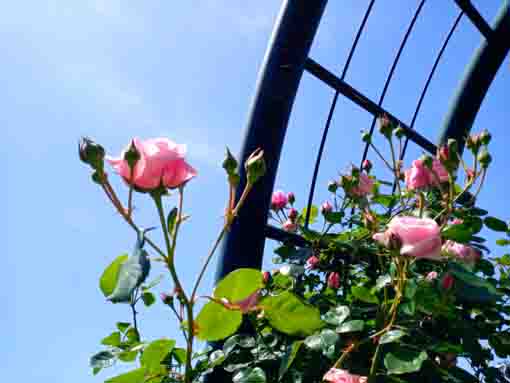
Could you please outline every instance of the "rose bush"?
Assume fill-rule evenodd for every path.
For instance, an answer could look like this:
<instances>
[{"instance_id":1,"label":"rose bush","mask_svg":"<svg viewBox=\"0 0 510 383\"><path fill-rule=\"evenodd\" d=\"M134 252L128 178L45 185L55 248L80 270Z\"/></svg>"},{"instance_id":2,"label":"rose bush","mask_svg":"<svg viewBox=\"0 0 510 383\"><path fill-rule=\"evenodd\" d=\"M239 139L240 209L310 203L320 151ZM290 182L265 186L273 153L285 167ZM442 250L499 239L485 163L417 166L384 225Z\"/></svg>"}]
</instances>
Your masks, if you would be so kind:
<instances>
[{"instance_id":1,"label":"rose bush","mask_svg":"<svg viewBox=\"0 0 510 383\"><path fill-rule=\"evenodd\" d=\"M405 138L401 130L385 117L381 122L380 130L390 146L391 159L379 158L394 175L393 183L379 180L375 174L376 167L369 161L328 184L329 197L319 208L315 206L298 211L294 192L275 191L268 208L269 220L281 228L284 239L275 249L274 270L236 269L218 283L209 297L201 297L203 305L196 313L196 290L219 240L215 244L190 293L184 291L174 267L175 247L179 227L184 221L181 204L166 214L162 200L167 188L177 187L179 195L196 172L184 162L184 150L163 140L134 141L121 157L110 161L129 186L127 208L121 203L109 181L103 166L105 151L91 140L84 140L80 146L80 158L94 169L93 177L123 218L138 234L133 254L119 256L103 273L100 284L103 294L131 306L133 314L132 322L118 322L115 331L102 340L105 349L94 355L90 361L95 373L117 361L136 362L138 366L130 372L110 379L109 383L167 382L198 382L213 370L223 371L231 382L327 382L338 383L387 382L509 382L501 362L510 357L510 254L491 254L483 229L501 234L496 244L504 248L510 245L510 225L476 206L476 198L484 184L491 159L488 149L490 138L487 132L469 137L467 147L472 155L472 165L458 155L455 140L439 148L436 157L422 156L405 171L394 143ZM136 304L152 305L155 301L152 291L158 283L147 283L146 251L155 253L175 285L174 292L161 294L161 300L174 314L183 334L184 348L169 339L144 340L138 332ZM229 195L222 234L231 225L251 188L266 168L258 150L246 162L249 183L237 202L234 197L239 180L236 161L228 151L224 165L229 183ZM133 189L148 192L155 203L165 240L164 251L134 222L130 208ZM201 353L194 350L195 338L205 341L221 342ZM362 139L376 149L367 133Z\"/></svg>"}]
</instances>

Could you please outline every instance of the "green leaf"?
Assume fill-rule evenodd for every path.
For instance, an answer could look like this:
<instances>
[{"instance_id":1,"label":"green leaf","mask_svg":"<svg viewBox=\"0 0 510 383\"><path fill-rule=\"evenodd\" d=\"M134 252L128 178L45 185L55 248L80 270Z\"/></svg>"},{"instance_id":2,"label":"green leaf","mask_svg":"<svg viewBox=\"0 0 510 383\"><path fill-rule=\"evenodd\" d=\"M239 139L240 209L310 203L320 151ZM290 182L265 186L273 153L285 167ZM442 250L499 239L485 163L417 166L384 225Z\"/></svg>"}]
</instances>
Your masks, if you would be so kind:
<instances>
[{"instance_id":1,"label":"green leaf","mask_svg":"<svg viewBox=\"0 0 510 383\"><path fill-rule=\"evenodd\" d=\"M161 274L155 278L150 282L148 284L143 286L143 289L146 290L152 289L152 288L156 286L163 280L164 276L165 275Z\"/></svg>"},{"instance_id":2,"label":"green leaf","mask_svg":"<svg viewBox=\"0 0 510 383\"><path fill-rule=\"evenodd\" d=\"M216 350L210 354L209 359L209 368L213 368L219 365L224 361L226 357L223 351L221 350Z\"/></svg>"},{"instance_id":3,"label":"green leaf","mask_svg":"<svg viewBox=\"0 0 510 383\"><path fill-rule=\"evenodd\" d=\"M177 207L175 207L168 213L167 220L167 229L169 234L172 234L173 232L177 216L178 211Z\"/></svg>"},{"instance_id":4,"label":"green leaf","mask_svg":"<svg viewBox=\"0 0 510 383\"><path fill-rule=\"evenodd\" d=\"M146 306L148 307L155 303L156 299L153 293L148 291L147 291L142 294L142 299L145 305Z\"/></svg>"},{"instance_id":5,"label":"green leaf","mask_svg":"<svg viewBox=\"0 0 510 383\"><path fill-rule=\"evenodd\" d=\"M94 369L98 368L102 368L111 366L114 362L115 356L112 352L108 351L102 351L93 355L90 359L90 367L94 368Z\"/></svg>"},{"instance_id":6,"label":"green leaf","mask_svg":"<svg viewBox=\"0 0 510 383\"><path fill-rule=\"evenodd\" d=\"M469 242L473 234L469 227L464 224L454 224L446 227L441 233L443 238L446 239L461 243L465 243Z\"/></svg>"},{"instance_id":7,"label":"green leaf","mask_svg":"<svg viewBox=\"0 0 510 383\"><path fill-rule=\"evenodd\" d=\"M384 364L387 369L389 374L401 374L410 373L414 372L419 371L424 361L428 359L428 354L424 351L418 352L413 350L407 349L401 349L396 352L391 352L386 355L384 359Z\"/></svg>"},{"instance_id":8,"label":"green leaf","mask_svg":"<svg viewBox=\"0 0 510 383\"><path fill-rule=\"evenodd\" d=\"M138 351L136 350L134 351L124 351L118 354L118 359L124 362L131 362L135 361L138 355Z\"/></svg>"},{"instance_id":9,"label":"green leaf","mask_svg":"<svg viewBox=\"0 0 510 383\"><path fill-rule=\"evenodd\" d=\"M234 303L243 300L264 286L263 281L263 276L260 270L257 269L241 268L230 273L218 283L214 290L214 297L219 298L227 298L229 302Z\"/></svg>"},{"instance_id":10,"label":"green leaf","mask_svg":"<svg viewBox=\"0 0 510 383\"><path fill-rule=\"evenodd\" d=\"M196 318L195 323L197 327L197 337L202 340L211 341L215 341L223 339L235 333L239 327L242 321L242 313L238 310L229 310L222 305L213 301L211 301L205 304Z\"/></svg>"},{"instance_id":11,"label":"green leaf","mask_svg":"<svg viewBox=\"0 0 510 383\"><path fill-rule=\"evenodd\" d=\"M410 279L406 281L404 296L409 299L413 299L416 293L418 286L415 279Z\"/></svg>"},{"instance_id":12,"label":"green leaf","mask_svg":"<svg viewBox=\"0 0 510 383\"><path fill-rule=\"evenodd\" d=\"M186 361L186 350L183 348L174 348L172 354L177 362L181 364L182 365L184 365Z\"/></svg>"},{"instance_id":13,"label":"green leaf","mask_svg":"<svg viewBox=\"0 0 510 383\"><path fill-rule=\"evenodd\" d=\"M484 220L484 222L485 226L494 231L501 232L505 232L509 230L507 223L497 218L488 216Z\"/></svg>"},{"instance_id":14,"label":"green leaf","mask_svg":"<svg viewBox=\"0 0 510 383\"><path fill-rule=\"evenodd\" d=\"M400 330L393 330L387 332L382 335L379 341L380 344L385 344L394 342L398 340L404 336L407 335L404 331Z\"/></svg>"},{"instance_id":15,"label":"green leaf","mask_svg":"<svg viewBox=\"0 0 510 383\"><path fill-rule=\"evenodd\" d=\"M413 299L412 301L403 302L403 303L399 305L399 308L402 312L403 313L407 315L412 316L415 314L416 308L416 303Z\"/></svg>"},{"instance_id":16,"label":"green leaf","mask_svg":"<svg viewBox=\"0 0 510 383\"><path fill-rule=\"evenodd\" d=\"M488 211L480 208L474 207L469 210L470 215L471 214L477 216L483 216L488 214Z\"/></svg>"},{"instance_id":17,"label":"green leaf","mask_svg":"<svg viewBox=\"0 0 510 383\"><path fill-rule=\"evenodd\" d=\"M261 301L261 305L264 309L266 317L272 327L280 331L289 335L302 336L306 336L311 334L322 327L324 324L320 318L320 313L317 308L306 303L289 291L285 291L278 295L265 298Z\"/></svg>"},{"instance_id":18,"label":"green leaf","mask_svg":"<svg viewBox=\"0 0 510 383\"><path fill-rule=\"evenodd\" d=\"M109 346L118 347L121 343L121 333L117 331L110 334L110 335L106 337L101 340L101 344Z\"/></svg>"},{"instance_id":19,"label":"green leaf","mask_svg":"<svg viewBox=\"0 0 510 383\"><path fill-rule=\"evenodd\" d=\"M247 368L240 371L234 375L232 382L235 383L265 383L267 378L265 373L259 366L254 368Z\"/></svg>"},{"instance_id":20,"label":"green leaf","mask_svg":"<svg viewBox=\"0 0 510 383\"><path fill-rule=\"evenodd\" d=\"M145 368L142 367L109 379L104 382L106 383L144 383L145 379Z\"/></svg>"},{"instance_id":21,"label":"green leaf","mask_svg":"<svg viewBox=\"0 0 510 383\"><path fill-rule=\"evenodd\" d=\"M318 210L317 206L313 205L312 205L310 209L310 214L309 223L310 225L316 222L316 221L318 214ZM307 208L305 207L300 214L298 218L298 222L302 227L305 223L305 221L307 213Z\"/></svg>"},{"instance_id":22,"label":"green leaf","mask_svg":"<svg viewBox=\"0 0 510 383\"><path fill-rule=\"evenodd\" d=\"M113 261L104 271L100 278L100 288L104 296L106 297L110 296L113 292L115 288L118 277L119 270L122 263L123 263L127 260L128 256L127 254L122 254Z\"/></svg>"},{"instance_id":23,"label":"green leaf","mask_svg":"<svg viewBox=\"0 0 510 383\"><path fill-rule=\"evenodd\" d=\"M362 286L353 286L351 290L354 297L361 301L368 303L372 303L377 304L379 303L379 299L371 292L371 290L366 287Z\"/></svg>"},{"instance_id":24,"label":"green leaf","mask_svg":"<svg viewBox=\"0 0 510 383\"><path fill-rule=\"evenodd\" d=\"M348 306L338 306L333 309L329 310L326 314L323 315L322 319L327 323L333 325L338 326L345 321L345 320L350 314L350 310Z\"/></svg>"},{"instance_id":25,"label":"green leaf","mask_svg":"<svg viewBox=\"0 0 510 383\"><path fill-rule=\"evenodd\" d=\"M496 244L500 246L506 246L510 245L510 240L506 239L498 239L497 241L496 239Z\"/></svg>"},{"instance_id":26,"label":"green leaf","mask_svg":"<svg viewBox=\"0 0 510 383\"><path fill-rule=\"evenodd\" d=\"M334 224L340 223L344 217L345 214L342 212L328 212L330 213L326 213L324 217L325 218L327 222Z\"/></svg>"},{"instance_id":27,"label":"green leaf","mask_svg":"<svg viewBox=\"0 0 510 383\"><path fill-rule=\"evenodd\" d=\"M389 208L395 205L398 200L396 196L392 195L388 195L381 194L377 195L372 198L372 202L377 203L387 208Z\"/></svg>"},{"instance_id":28,"label":"green leaf","mask_svg":"<svg viewBox=\"0 0 510 383\"><path fill-rule=\"evenodd\" d=\"M336 330L337 333L341 333L352 332L362 331L364 327L364 321L362 320L352 320L347 322L346 322L339 326Z\"/></svg>"},{"instance_id":29,"label":"green leaf","mask_svg":"<svg viewBox=\"0 0 510 383\"><path fill-rule=\"evenodd\" d=\"M501 257L497 259L496 260L497 263L504 266L510 266L510 254L506 254Z\"/></svg>"},{"instance_id":30,"label":"green leaf","mask_svg":"<svg viewBox=\"0 0 510 383\"><path fill-rule=\"evenodd\" d=\"M320 334L313 334L304 339L304 343L307 347L313 350L317 351L322 349L322 339Z\"/></svg>"},{"instance_id":31,"label":"green leaf","mask_svg":"<svg viewBox=\"0 0 510 383\"><path fill-rule=\"evenodd\" d=\"M150 343L144 350L142 355L140 359L141 365L150 373L156 373L160 371L162 367L161 362L172 352L176 342L174 340L164 339L160 339Z\"/></svg>"},{"instance_id":32,"label":"green leaf","mask_svg":"<svg viewBox=\"0 0 510 383\"><path fill-rule=\"evenodd\" d=\"M280 382L288 370L297 356L300 349L304 341L296 341L287 347L286 352L283 357L279 368L278 379Z\"/></svg>"}]
</instances>

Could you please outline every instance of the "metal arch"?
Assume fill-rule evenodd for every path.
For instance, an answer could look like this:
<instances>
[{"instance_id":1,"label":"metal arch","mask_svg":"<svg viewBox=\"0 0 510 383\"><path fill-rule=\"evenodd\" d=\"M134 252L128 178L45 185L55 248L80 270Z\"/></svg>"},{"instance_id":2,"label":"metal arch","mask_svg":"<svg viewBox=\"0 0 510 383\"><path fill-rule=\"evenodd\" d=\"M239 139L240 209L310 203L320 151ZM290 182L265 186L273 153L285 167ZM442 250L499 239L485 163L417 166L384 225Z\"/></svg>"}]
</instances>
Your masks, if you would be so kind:
<instances>
[{"instance_id":1,"label":"metal arch","mask_svg":"<svg viewBox=\"0 0 510 383\"><path fill-rule=\"evenodd\" d=\"M311 209L318 173L327 137L337 102L340 91L336 89L330 108L318 151L311 183L307 205L307 211L305 219L305 227L308 228L310 219ZM354 41L351 47L348 57L344 66L340 80L344 80L345 77L360 38L365 26L374 4L376 0L371 0L368 6L358 30Z\"/></svg>"},{"instance_id":2,"label":"metal arch","mask_svg":"<svg viewBox=\"0 0 510 383\"><path fill-rule=\"evenodd\" d=\"M449 138L455 138L459 144L459 151L463 150L466 136L468 135L485 96L498 70L503 63L505 58L510 50L510 0L505 0L502 5L495 19L490 40L483 40L466 69L457 91L452 100L443 125L443 130L437 142L444 143Z\"/></svg>"},{"instance_id":3,"label":"metal arch","mask_svg":"<svg viewBox=\"0 0 510 383\"><path fill-rule=\"evenodd\" d=\"M426 0L422 0L419 5L415 13L403 39L400 46L389 73L377 106L381 106L383 102L390 83L392 79L395 70L401 56L401 54L407 42L409 36L412 30L421 11ZM368 152L370 144L366 143L362 158L360 165L366 159ZM370 129L369 134L372 135L376 124L377 116L374 116Z\"/></svg>"},{"instance_id":4,"label":"metal arch","mask_svg":"<svg viewBox=\"0 0 510 383\"><path fill-rule=\"evenodd\" d=\"M236 220L222 243L221 255L217 265L216 277L217 281L230 272L241 267L261 268L265 239L265 230L267 219L267 213L273 188L280 155L291 110L304 69L305 62L328 0L284 0L264 59L257 83L256 91L250 111L243 145L240 157L242 164L253 151L259 147L264 150L267 167L266 175L257 183L247 199ZM241 182L237 189L236 196L238 199L246 183L246 173L241 165Z\"/></svg>"}]
</instances>

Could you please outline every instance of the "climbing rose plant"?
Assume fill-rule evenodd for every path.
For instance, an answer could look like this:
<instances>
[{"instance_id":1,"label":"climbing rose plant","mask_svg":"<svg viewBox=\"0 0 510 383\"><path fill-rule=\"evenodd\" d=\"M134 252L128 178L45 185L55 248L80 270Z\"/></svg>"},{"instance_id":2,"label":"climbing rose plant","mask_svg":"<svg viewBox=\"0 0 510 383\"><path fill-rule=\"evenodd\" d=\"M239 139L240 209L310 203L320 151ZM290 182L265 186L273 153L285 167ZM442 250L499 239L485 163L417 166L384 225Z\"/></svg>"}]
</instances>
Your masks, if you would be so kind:
<instances>
[{"instance_id":1,"label":"climbing rose plant","mask_svg":"<svg viewBox=\"0 0 510 383\"><path fill-rule=\"evenodd\" d=\"M103 165L104 149L87 138L81 141L80 158L94 169L93 180L99 184L119 213L136 232L136 244L132 254L119 256L101 275L100 288L109 301L131 305L133 321L116 323L117 330L101 341L105 348L90 359L95 373L119 360L138 364L132 371L107 380L111 383L164 382L198 382L214 370L223 372L231 382L317 382L346 383L393 382L510 382L504 361L510 357L510 255L503 252L510 244L509 224L476 206L476 199L484 185L491 160L488 148L492 136L486 131L467 137L466 146L472 157L471 161L459 155L456 141L450 140L439 148L435 157L424 155L406 168L401 160L405 132L384 116L379 120L379 130L389 147L390 158L384 158L368 133L362 136L393 176L391 182L376 178L371 161L367 160L327 185L331 197L318 206L298 210L295 193L275 190L269 208L269 220L283 231L285 240L276 247L273 262L279 267L271 271L238 269L226 276L197 307L196 291L217 244L236 216L252 186L265 171L262 152L256 151L245 164L248 182L238 202L234 198L239 179L237 162L228 151L224 164L230 189L223 229L197 279L191 293L184 292L174 265L175 249L179 227L184 221L182 198L184 187L197 173L184 159L184 148L166 139L142 141L135 139L119 158L106 158L123 178L129 190L127 208L121 203L110 184ZM142 339L136 323L136 306L141 300L147 307L156 302L152 292L158 282L146 282L150 267L149 251L161 260L175 286L173 293L161 295L161 302L175 314L186 343L179 348L174 340L164 338L153 340ZM134 191L145 193L154 199L166 245L162 251L134 222L131 202ZM485 228L498 233L503 255L491 253L481 232ZM165 212L163 198L168 199L168 189L176 189L180 197L178 207ZM202 352L194 350L194 339L216 343Z\"/></svg>"}]
</instances>

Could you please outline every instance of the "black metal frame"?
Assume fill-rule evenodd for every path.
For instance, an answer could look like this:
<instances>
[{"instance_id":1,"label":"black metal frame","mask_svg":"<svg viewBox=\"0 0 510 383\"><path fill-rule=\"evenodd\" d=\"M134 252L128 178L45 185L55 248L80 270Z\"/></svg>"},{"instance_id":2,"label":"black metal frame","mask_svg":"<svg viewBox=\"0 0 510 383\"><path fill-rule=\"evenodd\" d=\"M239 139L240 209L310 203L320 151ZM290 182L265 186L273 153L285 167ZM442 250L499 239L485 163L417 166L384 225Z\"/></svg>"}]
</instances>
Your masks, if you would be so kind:
<instances>
[{"instance_id":1,"label":"black metal frame","mask_svg":"<svg viewBox=\"0 0 510 383\"><path fill-rule=\"evenodd\" d=\"M436 153L436 145L414 130L416 119L442 56L462 18L466 16L483 36L483 40L470 63L454 97L438 142L443 143L449 138L458 139L461 148L496 73L510 49L510 0L504 0L492 28L480 14L470 0L454 0L460 11L446 36L422 90L411 121L408 125L382 106L389 86L407 42L426 0L421 0L406 31L389 71L384 87L377 103L366 96L345 81L345 77L375 1L370 0L359 27L340 78L307 56L328 0L284 0L259 76L256 92L251 108L240 158L243 163L253 150L260 147L264 150L268 165L267 173L251 193L232 228L224 240L221 255L217 265L216 281L220 279L233 270L243 267L260 268L262 263L265 239L286 240L298 246L306 246L306 240L298 235L292 234L267 224L268 211L281 152L292 107L302 75L305 70L335 91L322 135L312 178L308 200L308 212L313 199L318 172L331 122L339 95L346 97L373 116L370 131L372 135L378 115L385 114L403 128L407 136L401 160L405 154L409 140L431 153ZM206 379L209 383L222 381L222 372L216 371ZM238 195L244 187L246 180L244 169L241 169L241 182L238 188ZM367 144L361 160L365 159L369 149Z\"/></svg>"}]
</instances>

